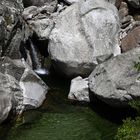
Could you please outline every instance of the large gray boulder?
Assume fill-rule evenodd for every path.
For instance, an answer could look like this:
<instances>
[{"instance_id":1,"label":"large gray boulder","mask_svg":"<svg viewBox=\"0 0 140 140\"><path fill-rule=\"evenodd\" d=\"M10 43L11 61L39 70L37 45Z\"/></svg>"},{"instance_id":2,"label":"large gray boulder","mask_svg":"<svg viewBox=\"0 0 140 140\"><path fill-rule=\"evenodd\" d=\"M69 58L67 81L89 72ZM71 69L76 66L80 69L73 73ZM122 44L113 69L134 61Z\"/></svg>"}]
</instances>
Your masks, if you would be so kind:
<instances>
[{"instance_id":1,"label":"large gray boulder","mask_svg":"<svg viewBox=\"0 0 140 140\"><path fill-rule=\"evenodd\" d=\"M103 63L96 67L96 68L91 74L89 77L89 86L91 93L98 97L100 99L104 102L112 106L123 107L127 106L130 101L135 100L135 99L140 100L140 72L133 66L135 65L134 62L139 62L140 52L140 48L137 48L117 56Z\"/></svg>"},{"instance_id":2,"label":"large gray boulder","mask_svg":"<svg viewBox=\"0 0 140 140\"><path fill-rule=\"evenodd\" d=\"M90 74L90 73L98 63L97 61L97 57L102 56L106 56L112 54L116 55L120 53L120 49L118 43L118 32L120 28L119 25L119 20L117 10L115 6L103 0L89 0L85 1L83 0L70 6L60 14L56 23L55 27L52 31L50 36L50 40L48 48L54 66L56 70L64 74L69 77L78 76L80 75L85 76Z\"/></svg>"},{"instance_id":3,"label":"large gray boulder","mask_svg":"<svg viewBox=\"0 0 140 140\"><path fill-rule=\"evenodd\" d=\"M89 96L88 80L88 78L83 79L83 78L79 76L77 77L73 79L72 79L71 83L70 90L68 97L68 99L77 101L88 102L90 101Z\"/></svg>"},{"instance_id":4,"label":"large gray boulder","mask_svg":"<svg viewBox=\"0 0 140 140\"><path fill-rule=\"evenodd\" d=\"M11 60L11 59L7 57L2 61L1 59L0 64L0 90L1 88L0 95L0 122L1 122L6 119L8 115L11 110L15 110L17 114L20 113L21 113L25 110L23 109L37 108L42 104L45 98L46 93L48 92L48 88L46 84L31 70L25 62L24 61L24 65L21 61L22 60Z\"/></svg>"}]
</instances>

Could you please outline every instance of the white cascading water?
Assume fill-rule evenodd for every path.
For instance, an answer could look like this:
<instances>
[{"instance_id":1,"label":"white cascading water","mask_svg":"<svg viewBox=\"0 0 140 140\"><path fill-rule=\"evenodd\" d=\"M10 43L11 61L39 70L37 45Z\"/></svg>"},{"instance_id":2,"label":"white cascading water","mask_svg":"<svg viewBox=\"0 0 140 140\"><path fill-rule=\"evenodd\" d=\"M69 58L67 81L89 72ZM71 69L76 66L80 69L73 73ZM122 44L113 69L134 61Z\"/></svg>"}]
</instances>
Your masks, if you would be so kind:
<instances>
[{"instance_id":1,"label":"white cascading water","mask_svg":"<svg viewBox=\"0 0 140 140\"><path fill-rule=\"evenodd\" d=\"M31 53L30 51L31 55L33 64L33 69L37 69L41 68L41 63L40 65L39 60L37 54L36 47L31 40L30 38L29 43L30 41L30 45Z\"/></svg>"},{"instance_id":2,"label":"white cascading water","mask_svg":"<svg viewBox=\"0 0 140 140\"><path fill-rule=\"evenodd\" d=\"M36 47L30 39L29 42L30 40L31 54L33 66L34 71L38 74L41 75L48 75L49 73L47 69L41 67L41 65L39 61L39 59L37 55Z\"/></svg>"}]
</instances>

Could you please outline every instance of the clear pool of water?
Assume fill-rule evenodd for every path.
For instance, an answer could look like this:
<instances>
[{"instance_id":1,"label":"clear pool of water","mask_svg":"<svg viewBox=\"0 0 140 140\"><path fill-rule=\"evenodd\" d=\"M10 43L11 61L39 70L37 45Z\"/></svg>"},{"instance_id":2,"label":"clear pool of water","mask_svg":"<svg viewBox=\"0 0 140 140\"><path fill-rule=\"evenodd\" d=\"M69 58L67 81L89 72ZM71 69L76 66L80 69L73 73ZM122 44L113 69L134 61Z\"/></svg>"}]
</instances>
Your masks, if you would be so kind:
<instances>
[{"instance_id":1,"label":"clear pool of water","mask_svg":"<svg viewBox=\"0 0 140 140\"><path fill-rule=\"evenodd\" d=\"M36 110L32 110L25 112L24 113L21 117L16 119L16 121L8 122L5 123L0 126L0 140L113 140L119 125L116 121L109 119L112 117L106 117L112 115L103 115L106 111L99 104L100 108L94 106L92 109L91 105L87 105L89 104L84 105L82 104L72 103L67 99L67 95L69 91L69 87L70 83L64 80L57 79L50 77L52 78L46 78L47 83L50 87L51 89L47 95L46 100L42 106L38 109ZM109 111L106 112L109 113Z\"/></svg>"}]
</instances>

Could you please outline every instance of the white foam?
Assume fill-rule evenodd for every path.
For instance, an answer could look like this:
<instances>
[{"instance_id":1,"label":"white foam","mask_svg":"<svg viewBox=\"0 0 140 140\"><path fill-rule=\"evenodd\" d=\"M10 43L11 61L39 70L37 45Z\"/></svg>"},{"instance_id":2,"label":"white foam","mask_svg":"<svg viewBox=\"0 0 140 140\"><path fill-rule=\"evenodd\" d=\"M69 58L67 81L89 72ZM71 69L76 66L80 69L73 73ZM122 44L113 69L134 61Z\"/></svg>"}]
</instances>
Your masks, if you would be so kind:
<instances>
[{"instance_id":1,"label":"white foam","mask_svg":"<svg viewBox=\"0 0 140 140\"><path fill-rule=\"evenodd\" d=\"M44 68L40 68L35 70L34 70L37 74L42 75L48 75L49 73L50 72L46 69Z\"/></svg>"}]
</instances>

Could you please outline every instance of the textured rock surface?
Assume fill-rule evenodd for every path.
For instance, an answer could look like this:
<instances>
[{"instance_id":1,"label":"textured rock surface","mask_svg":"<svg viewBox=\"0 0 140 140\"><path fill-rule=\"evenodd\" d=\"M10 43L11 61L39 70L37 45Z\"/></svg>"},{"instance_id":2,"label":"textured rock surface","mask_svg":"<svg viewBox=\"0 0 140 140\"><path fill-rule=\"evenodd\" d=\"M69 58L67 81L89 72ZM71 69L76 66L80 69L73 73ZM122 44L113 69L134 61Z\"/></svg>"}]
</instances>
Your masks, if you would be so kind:
<instances>
[{"instance_id":1,"label":"textured rock surface","mask_svg":"<svg viewBox=\"0 0 140 140\"><path fill-rule=\"evenodd\" d=\"M130 32L129 31L128 35L124 36L126 37L122 39L121 47L123 52L125 52L131 49L138 47L140 47L140 26L135 28Z\"/></svg>"},{"instance_id":2,"label":"textured rock surface","mask_svg":"<svg viewBox=\"0 0 140 140\"><path fill-rule=\"evenodd\" d=\"M137 14L135 15L134 9L130 8L129 7L127 3L125 2L121 2L121 4L119 8L119 14L121 26L120 39L123 39L128 34L135 28L139 26L140 26L140 22L138 21L136 16L137 16L138 13L136 12Z\"/></svg>"},{"instance_id":3,"label":"textured rock surface","mask_svg":"<svg viewBox=\"0 0 140 140\"><path fill-rule=\"evenodd\" d=\"M69 93L68 98L71 100L82 101L89 102L90 101L89 98L89 92L88 83L88 79L86 78L87 79L83 79L83 78L79 76L79 77L74 78L71 82L70 92Z\"/></svg>"},{"instance_id":4,"label":"textured rock surface","mask_svg":"<svg viewBox=\"0 0 140 140\"><path fill-rule=\"evenodd\" d=\"M111 2L110 3L115 5L115 4L117 0L106 0L107 2Z\"/></svg>"},{"instance_id":5,"label":"textured rock surface","mask_svg":"<svg viewBox=\"0 0 140 140\"><path fill-rule=\"evenodd\" d=\"M81 2L78 0L65 0L67 3L72 4L76 2ZM117 3L116 2L116 0L104 0L113 4Z\"/></svg>"},{"instance_id":6,"label":"textured rock surface","mask_svg":"<svg viewBox=\"0 0 140 140\"><path fill-rule=\"evenodd\" d=\"M133 27L133 25L132 25L134 21L132 16L130 14L129 16L129 11L128 6L126 2L121 2L119 9L119 15L121 26L121 28L120 39L124 38L127 34Z\"/></svg>"},{"instance_id":7,"label":"textured rock surface","mask_svg":"<svg viewBox=\"0 0 140 140\"><path fill-rule=\"evenodd\" d=\"M51 15L54 10L54 9L49 6L49 9L47 5L40 7L32 6L25 8L23 13L22 15L27 23L27 24L31 31L30 39L31 39L33 43L32 43L33 48L35 48L38 59L40 61L39 63L43 65L44 64L44 60L48 55L47 46L48 48L48 40L51 32L53 28L55 23L54 22L53 17ZM32 54L31 50L33 51L32 47L31 49L31 44L28 40L27 42L26 45L29 49L30 48L31 59L32 59L33 53ZM34 65L34 60L32 60L32 64ZM27 53L27 50L26 51ZM34 67L33 68L34 70Z\"/></svg>"},{"instance_id":8,"label":"textured rock surface","mask_svg":"<svg viewBox=\"0 0 140 140\"><path fill-rule=\"evenodd\" d=\"M19 73L20 73L24 70L20 68L19 68L8 58L7 58L2 62L1 60L0 65L0 90L1 88L0 93L0 122L4 121L7 117L12 108L12 110L16 110L17 114L22 108L22 103L23 99L22 90L19 85L19 83L18 81L20 77L19 78Z\"/></svg>"},{"instance_id":9,"label":"textured rock surface","mask_svg":"<svg viewBox=\"0 0 140 140\"><path fill-rule=\"evenodd\" d=\"M19 48L20 44L20 42L23 38L22 29L23 31L22 27L21 22L22 24L21 15L21 14L23 10L23 6L21 1L15 0L1 0L0 5L0 50L0 56L8 55L14 58L20 58ZM18 111L17 107L19 107L23 98L20 86L19 85L17 80L12 76L8 74L9 69L5 68L8 67L8 63L2 63L2 60L0 60L0 105L0 122L1 122L6 119L11 109L17 109ZM18 76L16 74L15 72L14 76Z\"/></svg>"},{"instance_id":10,"label":"textured rock surface","mask_svg":"<svg viewBox=\"0 0 140 140\"><path fill-rule=\"evenodd\" d=\"M119 24L119 20L116 8L112 5L101 0L95 1L90 0L86 1L81 1L72 5L62 12L58 18L55 28L52 31L50 36L49 51L52 61L53 59L55 69L64 74L70 77L73 76L83 75L87 75L93 70L94 66L98 64L96 58L99 56L112 54L116 55L120 53L120 49L118 45L118 38Z\"/></svg>"},{"instance_id":11,"label":"textured rock surface","mask_svg":"<svg viewBox=\"0 0 140 140\"><path fill-rule=\"evenodd\" d=\"M24 64L20 61L22 60L11 60L11 59L6 57L3 61L0 62L0 79L1 77L0 87L1 91L0 92L0 111L1 115L0 118L0 122L7 118L8 115L10 110L16 110L16 113L18 113L22 112L27 105L33 107L31 108L36 108L40 106L45 98L45 96L48 90L48 88L42 80L31 70L30 70L28 66L22 65Z\"/></svg>"},{"instance_id":12,"label":"textured rock surface","mask_svg":"<svg viewBox=\"0 0 140 140\"><path fill-rule=\"evenodd\" d=\"M117 56L108 61L103 63L96 67L96 68L91 74L89 77L89 86L91 93L95 95L100 99L108 104L112 106L123 107L127 105L128 105L129 101L136 99L140 99L140 71L139 73L135 67L134 69L134 62L139 62L140 52L140 48L136 48L128 52Z\"/></svg>"},{"instance_id":13,"label":"textured rock surface","mask_svg":"<svg viewBox=\"0 0 140 140\"><path fill-rule=\"evenodd\" d=\"M11 85L9 80L10 80L12 79L8 79L6 75L1 73L0 74L0 80L1 78L0 83L0 123L6 119L7 118L10 111L12 107L12 102L13 94L12 96L13 92L12 89L13 85Z\"/></svg>"},{"instance_id":14,"label":"textured rock surface","mask_svg":"<svg viewBox=\"0 0 140 140\"><path fill-rule=\"evenodd\" d=\"M1 37L0 38L0 45L2 54L0 55L7 55L12 58L20 58L19 47L20 47L20 43L23 39L24 33L24 25L23 21L21 17L21 14L23 10L23 7L21 2L16 0L2 0L0 4L0 18L1 22L0 25L0 29L3 29L0 32L3 32Z\"/></svg>"},{"instance_id":15,"label":"textured rock surface","mask_svg":"<svg viewBox=\"0 0 140 140\"><path fill-rule=\"evenodd\" d=\"M41 40L47 40L48 39L51 32L54 26L54 24L53 20L52 20L48 18L43 18L45 19L40 19L32 20L28 22L32 28L37 37Z\"/></svg>"},{"instance_id":16,"label":"textured rock surface","mask_svg":"<svg viewBox=\"0 0 140 140\"><path fill-rule=\"evenodd\" d=\"M116 0L115 6L119 9L119 8L121 4L122 1L123 3L123 0Z\"/></svg>"},{"instance_id":17,"label":"textured rock surface","mask_svg":"<svg viewBox=\"0 0 140 140\"><path fill-rule=\"evenodd\" d=\"M40 106L43 102L46 97L45 96L48 91L49 88L46 85L33 71L28 68L26 68L20 80L20 85L23 90L23 97L24 97L23 101L23 105L24 105L32 106L32 108L36 108Z\"/></svg>"}]
</instances>

